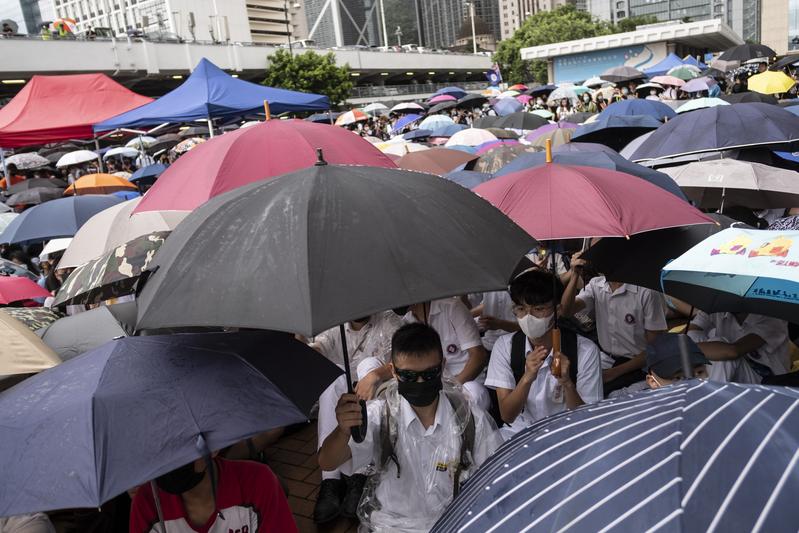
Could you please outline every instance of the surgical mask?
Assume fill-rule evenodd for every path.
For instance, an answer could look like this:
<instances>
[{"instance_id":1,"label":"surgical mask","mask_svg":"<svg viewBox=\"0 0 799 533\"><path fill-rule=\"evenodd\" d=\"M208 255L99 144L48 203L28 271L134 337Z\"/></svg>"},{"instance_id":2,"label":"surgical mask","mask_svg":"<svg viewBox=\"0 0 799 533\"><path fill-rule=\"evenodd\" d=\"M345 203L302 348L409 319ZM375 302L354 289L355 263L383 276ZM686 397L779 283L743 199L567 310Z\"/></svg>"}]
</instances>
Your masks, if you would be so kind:
<instances>
[{"instance_id":1,"label":"surgical mask","mask_svg":"<svg viewBox=\"0 0 799 533\"><path fill-rule=\"evenodd\" d=\"M156 478L156 483L160 489L171 494L178 495L188 491L197 486L205 476L205 472L195 472L194 467L194 462L191 462Z\"/></svg>"},{"instance_id":2,"label":"surgical mask","mask_svg":"<svg viewBox=\"0 0 799 533\"><path fill-rule=\"evenodd\" d=\"M554 319L554 312L546 317L542 318L535 317L531 314L527 314L522 318L516 318L521 330L528 339L539 339L551 329Z\"/></svg>"},{"instance_id":3,"label":"surgical mask","mask_svg":"<svg viewBox=\"0 0 799 533\"><path fill-rule=\"evenodd\" d=\"M583 98L583 101L587 103L588 102L590 101L590 97L587 96Z\"/></svg>"},{"instance_id":4,"label":"surgical mask","mask_svg":"<svg viewBox=\"0 0 799 533\"><path fill-rule=\"evenodd\" d=\"M543 100L541 99L537 99L536 102L537 104L541 105L543 104Z\"/></svg>"},{"instance_id":5,"label":"surgical mask","mask_svg":"<svg viewBox=\"0 0 799 533\"><path fill-rule=\"evenodd\" d=\"M621 91L623 95L627 95L629 92L629 90L625 87L621 89Z\"/></svg>"},{"instance_id":6,"label":"surgical mask","mask_svg":"<svg viewBox=\"0 0 799 533\"><path fill-rule=\"evenodd\" d=\"M398 381L398 393L404 398L413 406L418 407L424 407L433 403L438 396L443 387L441 376L427 381L410 381L408 382Z\"/></svg>"}]
</instances>

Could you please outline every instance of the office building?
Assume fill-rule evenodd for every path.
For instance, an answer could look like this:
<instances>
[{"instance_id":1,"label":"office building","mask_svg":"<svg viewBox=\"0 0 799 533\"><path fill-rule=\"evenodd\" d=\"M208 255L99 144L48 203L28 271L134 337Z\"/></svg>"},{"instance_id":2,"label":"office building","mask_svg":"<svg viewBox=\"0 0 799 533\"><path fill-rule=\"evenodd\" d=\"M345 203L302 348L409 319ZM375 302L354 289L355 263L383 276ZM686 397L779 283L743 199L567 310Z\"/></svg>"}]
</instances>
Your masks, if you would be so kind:
<instances>
[{"instance_id":1,"label":"office building","mask_svg":"<svg viewBox=\"0 0 799 533\"><path fill-rule=\"evenodd\" d=\"M314 41L317 46L326 47L336 47L360 45L365 46L378 46L383 44L383 39L379 16L379 0L305 0L304 9L308 31L308 38Z\"/></svg>"},{"instance_id":2,"label":"office building","mask_svg":"<svg viewBox=\"0 0 799 533\"><path fill-rule=\"evenodd\" d=\"M297 41L307 38L307 27L302 3L296 0L246 0L246 6L252 42L278 45L287 44L288 40Z\"/></svg>"},{"instance_id":3,"label":"office building","mask_svg":"<svg viewBox=\"0 0 799 533\"><path fill-rule=\"evenodd\" d=\"M41 26L43 22L53 20L55 14L54 13L51 0L0 0L0 20L11 20L17 24L17 34L34 34L39 33Z\"/></svg>"},{"instance_id":4,"label":"office building","mask_svg":"<svg viewBox=\"0 0 799 533\"><path fill-rule=\"evenodd\" d=\"M799 0L761 0L761 43L770 47L779 55L799 51Z\"/></svg>"},{"instance_id":5,"label":"office building","mask_svg":"<svg viewBox=\"0 0 799 533\"><path fill-rule=\"evenodd\" d=\"M481 19L486 25L496 40L500 39L502 25L498 0L439 0L421 0L417 1L421 8L422 31L424 36L424 47L438 49L445 49L454 46L458 39L459 32L464 20L470 17L470 4L473 4L475 18Z\"/></svg>"},{"instance_id":6,"label":"office building","mask_svg":"<svg viewBox=\"0 0 799 533\"><path fill-rule=\"evenodd\" d=\"M519 29L525 20L534 14L543 11L549 11L571 2L568 0L499 0L500 34L500 39L506 39L511 37L517 29ZM581 0L584 4L587 0ZM609 13L606 19L609 20ZM583 10L587 10L584 6Z\"/></svg>"}]
</instances>

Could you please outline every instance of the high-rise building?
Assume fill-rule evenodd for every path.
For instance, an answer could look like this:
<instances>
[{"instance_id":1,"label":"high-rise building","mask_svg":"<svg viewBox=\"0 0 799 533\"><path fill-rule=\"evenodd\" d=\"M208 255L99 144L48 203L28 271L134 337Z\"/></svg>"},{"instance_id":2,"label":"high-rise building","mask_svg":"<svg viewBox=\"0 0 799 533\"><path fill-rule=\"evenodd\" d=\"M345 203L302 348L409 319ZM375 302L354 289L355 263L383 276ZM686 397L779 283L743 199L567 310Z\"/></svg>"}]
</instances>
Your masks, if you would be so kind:
<instances>
[{"instance_id":1,"label":"high-rise building","mask_svg":"<svg viewBox=\"0 0 799 533\"><path fill-rule=\"evenodd\" d=\"M576 3L572 0L499 0L500 34L500 39L505 39L510 38L526 19L535 14L542 11L549 11L566 4L571 3ZM584 4L587 0L581 0ZM584 6L582 10L587 10Z\"/></svg>"},{"instance_id":2,"label":"high-rise building","mask_svg":"<svg viewBox=\"0 0 799 533\"><path fill-rule=\"evenodd\" d=\"M307 27L302 3L296 0L246 0L246 6L251 36L253 42L279 45L287 43L289 39L295 41L307 38Z\"/></svg>"},{"instance_id":3,"label":"high-rise building","mask_svg":"<svg viewBox=\"0 0 799 533\"><path fill-rule=\"evenodd\" d=\"M51 0L0 0L0 20L10 20L18 24L17 33L22 34L33 34L38 33L43 22L53 20L54 16L53 6Z\"/></svg>"},{"instance_id":4,"label":"high-rise building","mask_svg":"<svg viewBox=\"0 0 799 533\"><path fill-rule=\"evenodd\" d=\"M779 55L799 50L799 0L762 0L760 21L761 43L770 47Z\"/></svg>"},{"instance_id":5,"label":"high-rise building","mask_svg":"<svg viewBox=\"0 0 799 533\"><path fill-rule=\"evenodd\" d=\"M421 9L421 17L423 32L425 41L424 46L431 48L444 49L454 46L458 38L459 31L464 20L470 17L470 5L473 5L475 17L481 19L488 27L496 40L500 40L502 25L498 0L416 0Z\"/></svg>"},{"instance_id":6,"label":"high-rise building","mask_svg":"<svg viewBox=\"0 0 799 533\"><path fill-rule=\"evenodd\" d=\"M305 0L304 7L308 30L308 38L314 41L318 46L327 47L336 47L357 45L368 46L377 46L383 44L379 15L379 0Z\"/></svg>"}]
</instances>

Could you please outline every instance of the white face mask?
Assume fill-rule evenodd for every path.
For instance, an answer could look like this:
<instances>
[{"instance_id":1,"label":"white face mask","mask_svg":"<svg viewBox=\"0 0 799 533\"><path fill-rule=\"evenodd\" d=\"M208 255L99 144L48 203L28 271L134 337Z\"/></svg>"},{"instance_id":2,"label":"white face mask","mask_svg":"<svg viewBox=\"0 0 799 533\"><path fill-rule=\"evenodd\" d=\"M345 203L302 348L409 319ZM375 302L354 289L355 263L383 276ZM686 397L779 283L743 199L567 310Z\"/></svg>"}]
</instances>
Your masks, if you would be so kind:
<instances>
[{"instance_id":1,"label":"white face mask","mask_svg":"<svg viewBox=\"0 0 799 533\"><path fill-rule=\"evenodd\" d=\"M532 315L528 314L522 318L516 318L521 330L528 339L538 339L544 336L552 327L554 319L554 312L545 318L539 318Z\"/></svg>"}]
</instances>

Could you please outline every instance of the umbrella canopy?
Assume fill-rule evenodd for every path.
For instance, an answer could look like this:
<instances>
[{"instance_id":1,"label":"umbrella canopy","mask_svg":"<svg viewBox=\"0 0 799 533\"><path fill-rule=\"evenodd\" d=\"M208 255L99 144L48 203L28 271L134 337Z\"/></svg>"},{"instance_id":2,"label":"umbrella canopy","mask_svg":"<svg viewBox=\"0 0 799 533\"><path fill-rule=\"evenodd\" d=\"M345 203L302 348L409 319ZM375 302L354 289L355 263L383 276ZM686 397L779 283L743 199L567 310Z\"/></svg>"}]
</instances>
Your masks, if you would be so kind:
<instances>
[{"instance_id":1,"label":"umbrella canopy","mask_svg":"<svg viewBox=\"0 0 799 533\"><path fill-rule=\"evenodd\" d=\"M725 50L718 58L719 60L744 62L756 58L765 58L767 59L776 56L774 50L765 45L755 44L742 44Z\"/></svg>"},{"instance_id":2,"label":"umbrella canopy","mask_svg":"<svg viewBox=\"0 0 799 533\"><path fill-rule=\"evenodd\" d=\"M401 136L401 138L407 140L424 139L429 138L432 132L427 129L416 129L406 133Z\"/></svg>"},{"instance_id":3,"label":"umbrella canopy","mask_svg":"<svg viewBox=\"0 0 799 533\"><path fill-rule=\"evenodd\" d=\"M665 168L661 170L671 176L697 206L704 209L717 209L736 205L759 209L774 208L784 208L799 204L799 173L758 163L728 159L694 162L686 165Z\"/></svg>"},{"instance_id":4,"label":"umbrella canopy","mask_svg":"<svg viewBox=\"0 0 799 533\"><path fill-rule=\"evenodd\" d=\"M5 307L0 310L23 324L34 332L49 325L64 316L56 310L44 307Z\"/></svg>"},{"instance_id":5,"label":"umbrella canopy","mask_svg":"<svg viewBox=\"0 0 799 533\"><path fill-rule=\"evenodd\" d=\"M504 129L497 127L492 128L487 128L486 131L488 131L500 140L519 140L519 134L512 130L508 129Z\"/></svg>"},{"instance_id":6,"label":"umbrella canopy","mask_svg":"<svg viewBox=\"0 0 799 533\"><path fill-rule=\"evenodd\" d=\"M524 105L530 104L528 103L533 100L533 97L529 95L525 95L523 94L516 97L517 100Z\"/></svg>"},{"instance_id":7,"label":"umbrella canopy","mask_svg":"<svg viewBox=\"0 0 799 533\"><path fill-rule=\"evenodd\" d=\"M670 69L667 73L668 76L678 78L686 82L695 78L699 77L701 70L693 65L683 65Z\"/></svg>"},{"instance_id":8,"label":"umbrella canopy","mask_svg":"<svg viewBox=\"0 0 799 533\"><path fill-rule=\"evenodd\" d=\"M450 137L454 135L454 134L467 128L467 126L460 124L452 124L442 128L438 128L430 132L430 137Z\"/></svg>"},{"instance_id":9,"label":"umbrella canopy","mask_svg":"<svg viewBox=\"0 0 799 533\"><path fill-rule=\"evenodd\" d=\"M64 191L64 196L74 195L97 194L110 194L119 191L137 191L136 186L124 178L109 174L90 174L82 176L78 179Z\"/></svg>"},{"instance_id":10,"label":"umbrella canopy","mask_svg":"<svg viewBox=\"0 0 799 533\"><path fill-rule=\"evenodd\" d=\"M406 114L400 118L393 126L392 132L396 133L413 124L422 118L422 115L418 114Z\"/></svg>"},{"instance_id":11,"label":"umbrella canopy","mask_svg":"<svg viewBox=\"0 0 799 533\"><path fill-rule=\"evenodd\" d=\"M442 297L503 288L522 254L530 248L533 240L489 204L455 183L430 175L401 170L322 165L273 179L250 184L209 201L190 214L176 229L156 256L153 272L139 296L139 329L203 325L267 328L313 335L330 327L381 310ZM249 282L252 271L270 273L255 285ZM352 261L368 254L369 261ZM217 274L222 267L227 273L223 278ZM205 305L211 296L216 305Z\"/></svg>"},{"instance_id":12,"label":"umbrella canopy","mask_svg":"<svg viewBox=\"0 0 799 533\"><path fill-rule=\"evenodd\" d=\"M651 83L646 83L636 86L635 91L639 98L645 98L645 94L646 95L650 94L650 90L654 90L656 94L660 94L664 89L663 85L653 82L649 82Z\"/></svg>"},{"instance_id":13,"label":"umbrella canopy","mask_svg":"<svg viewBox=\"0 0 799 533\"><path fill-rule=\"evenodd\" d=\"M550 92L547 101L551 104L557 103L561 100L565 98L571 100L574 104L579 98L573 87L569 86L565 86L561 87L557 87L554 91Z\"/></svg>"},{"instance_id":14,"label":"umbrella canopy","mask_svg":"<svg viewBox=\"0 0 799 533\"><path fill-rule=\"evenodd\" d=\"M498 97L499 99L506 98L513 98L522 94L518 91L512 90L508 90L499 94Z\"/></svg>"},{"instance_id":15,"label":"umbrella canopy","mask_svg":"<svg viewBox=\"0 0 799 533\"><path fill-rule=\"evenodd\" d=\"M799 510L792 502L799 485L794 469L798 457L799 393L789 388L692 380L562 413L545 419L515 435L484 464L435 525L432 532L555 531L733 531L772 531L799 520ZM748 487L763 487L763 491L749 491Z\"/></svg>"},{"instance_id":16,"label":"umbrella canopy","mask_svg":"<svg viewBox=\"0 0 799 533\"><path fill-rule=\"evenodd\" d=\"M634 160L653 159L728 149L756 146L772 146L776 148L789 148L799 140L799 118L777 106L760 103L746 103L702 109L689 113L682 114L661 127L639 147L631 157Z\"/></svg>"},{"instance_id":17,"label":"umbrella canopy","mask_svg":"<svg viewBox=\"0 0 799 533\"><path fill-rule=\"evenodd\" d=\"M498 115L502 117L513 114L522 110L523 106L519 101L513 98L503 98L496 101L492 106Z\"/></svg>"},{"instance_id":18,"label":"umbrella canopy","mask_svg":"<svg viewBox=\"0 0 799 533\"><path fill-rule=\"evenodd\" d=\"M28 170L40 168L47 166L51 163L49 160L34 152L26 153L16 154L6 158L6 165L13 165L20 170Z\"/></svg>"},{"instance_id":19,"label":"umbrella canopy","mask_svg":"<svg viewBox=\"0 0 799 533\"><path fill-rule=\"evenodd\" d=\"M322 113L315 113L304 119L305 120L310 122L328 124L334 123L335 120L343 113L339 112L326 112ZM252 121L254 122L249 122L241 127L250 127L258 124L258 121Z\"/></svg>"},{"instance_id":20,"label":"umbrella canopy","mask_svg":"<svg viewBox=\"0 0 799 533\"><path fill-rule=\"evenodd\" d=\"M528 135L528 138L530 145L541 148L545 148L548 140L551 141L553 147L559 147L568 144L571 140L576 128L557 128L541 134L531 140Z\"/></svg>"},{"instance_id":21,"label":"umbrella canopy","mask_svg":"<svg viewBox=\"0 0 799 533\"><path fill-rule=\"evenodd\" d=\"M558 85L549 84L545 84L532 88L527 91L530 95L536 96L550 93L558 88Z\"/></svg>"},{"instance_id":22,"label":"umbrella canopy","mask_svg":"<svg viewBox=\"0 0 799 533\"><path fill-rule=\"evenodd\" d=\"M669 85L677 87L682 87L686 83L685 80L679 78L674 76L662 75L660 76L656 76L651 79L652 82L657 83L661 85Z\"/></svg>"},{"instance_id":23,"label":"umbrella canopy","mask_svg":"<svg viewBox=\"0 0 799 533\"><path fill-rule=\"evenodd\" d=\"M443 111L457 107L457 102L451 101L446 101L433 105L427 112L428 116L430 115L434 115Z\"/></svg>"},{"instance_id":24,"label":"umbrella canopy","mask_svg":"<svg viewBox=\"0 0 799 533\"><path fill-rule=\"evenodd\" d=\"M156 232L170 232L187 216L188 211L149 211L141 213L132 213L143 199L137 198L114 205L94 215L78 230L59 263L62 268L78 267L136 238Z\"/></svg>"},{"instance_id":25,"label":"umbrella canopy","mask_svg":"<svg viewBox=\"0 0 799 533\"><path fill-rule=\"evenodd\" d=\"M632 236L628 239L622 238L603 238L593 245L583 254L583 258L588 260L596 270L603 273L608 281L627 283L645 287L657 291L662 291L661 280L661 271L668 263L708 237L733 225L740 227L749 228L743 224L723 215L710 214L717 224L705 224L652 231Z\"/></svg>"},{"instance_id":26,"label":"umbrella canopy","mask_svg":"<svg viewBox=\"0 0 799 533\"><path fill-rule=\"evenodd\" d=\"M472 189L478 185L495 177L491 174L490 174L466 170L460 170L451 172L443 176L445 178L467 188Z\"/></svg>"},{"instance_id":27,"label":"umbrella canopy","mask_svg":"<svg viewBox=\"0 0 799 533\"><path fill-rule=\"evenodd\" d=\"M628 115L606 116L600 114L598 119L591 123L581 125L573 134L572 139L578 142L594 142L604 144L616 150L620 150L633 139L649 131L658 129L662 125L658 120L646 115Z\"/></svg>"},{"instance_id":28,"label":"umbrella canopy","mask_svg":"<svg viewBox=\"0 0 799 533\"><path fill-rule=\"evenodd\" d=\"M368 141L341 129L299 120L270 120L255 126L222 135L211 140L177 160L165 171L143 199L136 211L192 210L214 196L255 181L279 175L313 165L317 158L316 150L321 148L329 161L338 164L352 164L391 168L395 168L395 164Z\"/></svg>"},{"instance_id":29,"label":"umbrella canopy","mask_svg":"<svg viewBox=\"0 0 799 533\"><path fill-rule=\"evenodd\" d=\"M671 69L675 67L682 66L684 63L680 57L673 53L669 53L665 58L654 65L645 69L644 72L647 76L651 77L663 75Z\"/></svg>"},{"instance_id":30,"label":"umbrella canopy","mask_svg":"<svg viewBox=\"0 0 799 533\"><path fill-rule=\"evenodd\" d=\"M444 175L456 168L477 159L478 156L461 151L444 148L435 148L429 150L409 153L405 155L397 162L397 166L403 169L430 173L440 175Z\"/></svg>"},{"instance_id":31,"label":"umbrella canopy","mask_svg":"<svg viewBox=\"0 0 799 533\"><path fill-rule=\"evenodd\" d=\"M713 221L682 200L660 188L637 177L615 171L594 167L547 164L541 166L504 175L478 186L474 191L497 207L538 240L617 236L625 237L651 230L697 224L713 223Z\"/></svg>"},{"instance_id":32,"label":"umbrella canopy","mask_svg":"<svg viewBox=\"0 0 799 533\"><path fill-rule=\"evenodd\" d=\"M504 116L494 124L494 127L501 128L506 128L520 130L533 130L549 123L546 119L534 114L521 111L518 111Z\"/></svg>"},{"instance_id":33,"label":"umbrella canopy","mask_svg":"<svg viewBox=\"0 0 799 533\"><path fill-rule=\"evenodd\" d=\"M45 298L51 295L49 292L27 277L17 276L0 276L0 304L5 305L18 301L36 298Z\"/></svg>"},{"instance_id":34,"label":"umbrella canopy","mask_svg":"<svg viewBox=\"0 0 799 533\"><path fill-rule=\"evenodd\" d=\"M148 147L147 152L151 154L156 154L165 150L171 149L179 143L181 139L180 135L176 133L169 133L171 134L166 134L156 137L156 142Z\"/></svg>"},{"instance_id":35,"label":"umbrella canopy","mask_svg":"<svg viewBox=\"0 0 799 533\"><path fill-rule=\"evenodd\" d=\"M61 362L60 358L47 346L22 322L15 319L9 314L0 312L0 333L2 333L3 342L0 346L0 375L5 376L35 373L53 367ZM6 434L4 430L4 443Z\"/></svg>"},{"instance_id":36,"label":"umbrella canopy","mask_svg":"<svg viewBox=\"0 0 799 533\"><path fill-rule=\"evenodd\" d=\"M457 145L460 146L478 146L484 143L497 140L496 136L485 130L477 128L470 128L458 132L449 139L445 145L448 147Z\"/></svg>"},{"instance_id":37,"label":"umbrella canopy","mask_svg":"<svg viewBox=\"0 0 799 533\"><path fill-rule=\"evenodd\" d=\"M49 240L54 238L74 236L78 229L90 218L97 213L120 202L120 199L106 195L87 195L74 197L61 198L43 203L27 210L13 220L0 235L0 242L16 243L37 242Z\"/></svg>"},{"instance_id":38,"label":"umbrella canopy","mask_svg":"<svg viewBox=\"0 0 799 533\"><path fill-rule=\"evenodd\" d=\"M4 231L7 226L16 218L18 217L18 213L12 212L4 212L0 214L0 232Z\"/></svg>"},{"instance_id":39,"label":"umbrella canopy","mask_svg":"<svg viewBox=\"0 0 799 533\"><path fill-rule=\"evenodd\" d=\"M136 302L126 302L109 306L104 305L75 315L57 318L46 325L42 331L38 332L43 342L48 346L64 361L70 360L79 355L99 347L117 338L130 336L134 330L136 314Z\"/></svg>"},{"instance_id":40,"label":"umbrella canopy","mask_svg":"<svg viewBox=\"0 0 799 533\"><path fill-rule=\"evenodd\" d=\"M469 169L478 172L492 174L505 166L523 154L534 152L537 148L516 143L514 144L502 144L490 148L482 154L474 163L470 165Z\"/></svg>"},{"instance_id":41,"label":"umbrella canopy","mask_svg":"<svg viewBox=\"0 0 799 533\"><path fill-rule=\"evenodd\" d=\"M676 109L676 113L679 114L706 108L719 106L722 105L731 105L721 98L707 97L702 97L689 100Z\"/></svg>"},{"instance_id":42,"label":"umbrella canopy","mask_svg":"<svg viewBox=\"0 0 799 533\"><path fill-rule=\"evenodd\" d=\"M53 306L60 306L68 304L92 304L133 293L140 275L146 269L169 234L168 230L140 236L107 252L101 256L75 269L63 283L56 295Z\"/></svg>"},{"instance_id":43,"label":"umbrella canopy","mask_svg":"<svg viewBox=\"0 0 799 533\"><path fill-rule=\"evenodd\" d=\"M45 187L62 189L66 187L67 183L61 179L53 178L28 178L11 186L6 193L10 195L34 188Z\"/></svg>"},{"instance_id":44,"label":"umbrella canopy","mask_svg":"<svg viewBox=\"0 0 799 533\"><path fill-rule=\"evenodd\" d=\"M450 95L456 98L463 98L467 96L466 90L458 87L451 86L447 87L437 90L434 94L434 96L445 95Z\"/></svg>"},{"instance_id":45,"label":"umbrella canopy","mask_svg":"<svg viewBox=\"0 0 799 533\"><path fill-rule=\"evenodd\" d=\"M64 189L49 187L37 187L24 190L10 196L6 201L7 205L36 205L63 197L64 193Z\"/></svg>"},{"instance_id":46,"label":"umbrella canopy","mask_svg":"<svg viewBox=\"0 0 799 533\"><path fill-rule=\"evenodd\" d=\"M469 94L458 99L457 107L467 108L480 107L489 100L485 96L477 94Z\"/></svg>"},{"instance_id":47,"label":"umbrella canopy","mask_svg":"<svg viewBox=\"0 0 799 533\"><path fill-rule=\"evenodd\" d=\"M66 154L59 158L56 164L56 168L62 168L74 165L77 165L100 159L100 156L93 152L88 150L77 150Z\"/></svg>"},{"instance_id":48,"label":"umbrella canopy","mask_svg":"<svg viewBox=\"0 0 799 533\"><path fill-rule=\"evenodd\" d=\"M107 160L116 157L121 157L134 158L138 157L140 153L137 149L129 147L114 147L107 151L103 155L103 160Z\"/></svg>"},{"instance_id":49,"label":"umbrella canopy","mask_svg":"<svg viewBox=\"0 0 799 533\"><path fill-rule=\"evenodd\" d=\"M71 238L58 238L50 240L46 243L39 255L40 260L48 260L49 256L52 254L65 251L69 246L73 239Z\"/></svg>"},{"instance_id":50,"label":"umbrella canopy","mask_svg":"<svg viewBox=\"0 0 799 533\"><path fill-rule=\"evenodd\" d=\"M771 95L772 94L786 93L795 85L796 81L785 73L780 71L767 71L751 76L747 81L748 90L759 93Z\"/></svg>"},{"instance_id":51,"label":"umbrella canopy","mask_svg":"<svg viewBox=\"0 0 799 533\"><path fill-rule=\"evenodd\" d=\"M452 118L448 116L442 115L432 115L427 117L419 123L419 129L436 130L434 129L444 128L451 125L455 124Z\"/></svg>"},{"instance_id":52,"label":"umbrella canopy","mask_svg":"<svg viewBox=\"0 0 799 533\"><path fill-rule=\"evenodd\" d=\"M405 102L394 105L390 110L391 113L414 113L424 112L425 108L421 105L413 102Z\"/></svg>"},{"instance_id":53,"label":"umbrella canopy","mask_svg":"<svg viewBox=\"0 0 799 533\"><path fill-rule=\"evenodd\" d=\"M709 77L704 76L702 77L698 77L688 81L685 85L681 88L683 92L690 93L705 91L710 91L714 86L718 85L716 81Z\"/></svg>"},{"instance_id":54,"label":"umbrella canopy","mask_svg":"<svg viewBox=\"0 0 799 533\"><path fill-rule=\"evenodd\" d=\"M570 153L593 152L600 152L607 153L612 155L617 153L616 151L604 145L596 143L568 142L570 143L559 146L553 148L553 153Z\"/></svg>"},{"instance_id":55,"label":"umbrella canopy","mask_svg":"<svg viewBox=\"0 0 799 533\"><path fill-rule=\"evenodd\" d=\"M428 100L428 104L433 104L450 101L457 102L457 98L451 95L445 94L434 96Z\"/></svg>"},{"instance_id":56,"label":"umbrella canopy","mask_svg":"<svg viewBox=\"0 0 799 533\"><path fill-rule=\"evenodd\" d=\"M603 72L600 76L600 78L607 81L616 83L630 81L645 78L646 74L632 67L625 66L611 68Z\"/></svg>"},{"instance_id":57,"label":"umbrella canopy","mask_svg":"<svg viewBox=\"0 0 799 533\"><path fill-rule=\"evenodd\" d=\"M20 265L10 260L0 258L0 275L5 276L23 276L35 281L39 281L39 276L29 271L24 265Z\"/></svg>"},{"instance_id":58,"label":"umbrella canopy","mask_svg":"<svg viewBox=\"0 0 799 533\"><path fill-rule=\"evenodd\" d=\"M344 126L353 124L359 122L363 122L369 120L369 115L359 110L355 109L346 112L342 114L336 119L335 124L339 126Z\"/></svg>"},{"instance_id":59,"label":"umbrella canopy","mask_svg":"<svg viewBox=\"0 0 799 533\"><path fill-rule=\"evenodd\" d=\"M622 100L611 104L599 114L599 121L602 117L613 116L620 116L641 115L648 116L662 122L667 119L670 120L676 116L675 111L669 106L661 102L657 101L642 99L630 99L628 100Z\"/></svg>"},{"instance_id":60,"label":"umbrella canopy","mask_svg":"<svg viewBox=\"0 0 799 533\"><path fill-rule=\"evenodd\" d=\"M372 115L378 115L387 114L389 110L387 106L383 104L378 102L373 103L369 104L363 108L363 112Z\"/></svg>"},{"instance_id":61,"label":"umbrella canopy","mask_svg":"<svg viewBox=\"0 0 799 533\"><path fill-rule=\"evenodd\" d=\"M7 515L66 508L97 507L114 496L198 458L272 428L303 422L307 417L301 408L313 394L319 395L339 373L335 366L306 346L282 334L263 332L240 332L126 337L109 343L25 381L0 395L0 424L5 430L0 448L0 468L5 482L0 489L0 514ZM293 372L304 373L301 388L289 382Z\"/></svg>"},{"instance_id":62,"label":"umbrella canopy","mask_svg":"<svg viewBox=\"0 0 799 533\"><path fill-rule=\"evenodd\" d=\"M140 149L145 150L159 141L155 138L150 136L137 136L132 139L125 144L126 147Z\"/></svg>"},{"instance_id":63,"label":"umbrella canopy","mask_svg":"<svg viewBox=\"0 0 799 533\"><path fill-rule=\"evenodd\" d=\"M430 146L412 142L402 142L398 143L394 142L395 143L383 143L377 146L379 147L381 152L387 155L392 155L400 158L408 153L424 151L431 149Z\"/></svg>"},{"instance_id":64,"label":"umbrella canopy","mask_svg":"<svg viewBox=\"0 0 799 533\"><path fill-rule=\"evenodd\" d=\"M725 101L731 104L742 103L763 103L777 105L778 103L777 98L772 95L768 95L750 91L745 91L745 92L721 95L720 98Z\"/></svg>"},{"instance_id":65,"label":"umbrella canopy","mask_svg":"<svg viewBox=\"0 0 799 533\"><path fill-rule=\"evenodd\" d=\"M179 138L184 139L189 137L193 137L197 136L202 137L208 137L210 134L207 126L193 126L189 127L181 127L178 134Z\"/></svg>"},{"instance_id":66,"label":"umbrella canopy","mask_svg":"<svg viewBox=\"0 0 799 533\"><path fill-rule=\"evenodd\" d=\"M785 268L799 263L799 248L793 244L799 240L799 231L782 231L729 228L707 238L664 267L662 277L663 291L709 313L726 311L733 312L755 313L795 321L799 304L799 275L796 268Z\"/></svg>"},{"instance_id":67,"label":"umbrella canopy","mask_svg":"<svg viewBox=\"0 0 799 533\"><path fill-rule=\"evenodd\" d=\"M135 171L131 176L129 181L134 182L140 180L148 180L157 178L168 168L165 164L157 163L155 164L146 166Z\"/></svg>"},{"instance_id":68,"label":"umbrella canopy","mask_svg":"<svg viewBox=\"0 0 799 533\"><path fill-rule=\"evenodd\" d=\"M248 114L264 112L264 100L269 103L271 114L299 111L328 110L331 104L326 96L274 88L234 78L203 57L192 71L191 75L178 87L149 104L95 124L94 131L105 131L128 127L141 127L169 122L177 123L214 118L237 118Z\"/></svg>"},{"instance_id":69,"label":"umbrella canopy","mask_svg":"<svg viewBox=\"0 0 799 533\"><path fill-rule=\"evenodd\" d=\"M554 114L552 112L545 109L538 109L531 111L532 114L540 116L545 119L549 120L554 118Z\"/></svg>"},{"instance_id":70,"label":"umbrella canopy","mask_svg":"<svg viewBox=\"0 0 799 533\"><path fill-rule=\"evenodd\" d=\"M593 88L599 87L606 83L602 78L595 76L584 81L582 85L586 87Z\"/></svg>"}]
</instances>

